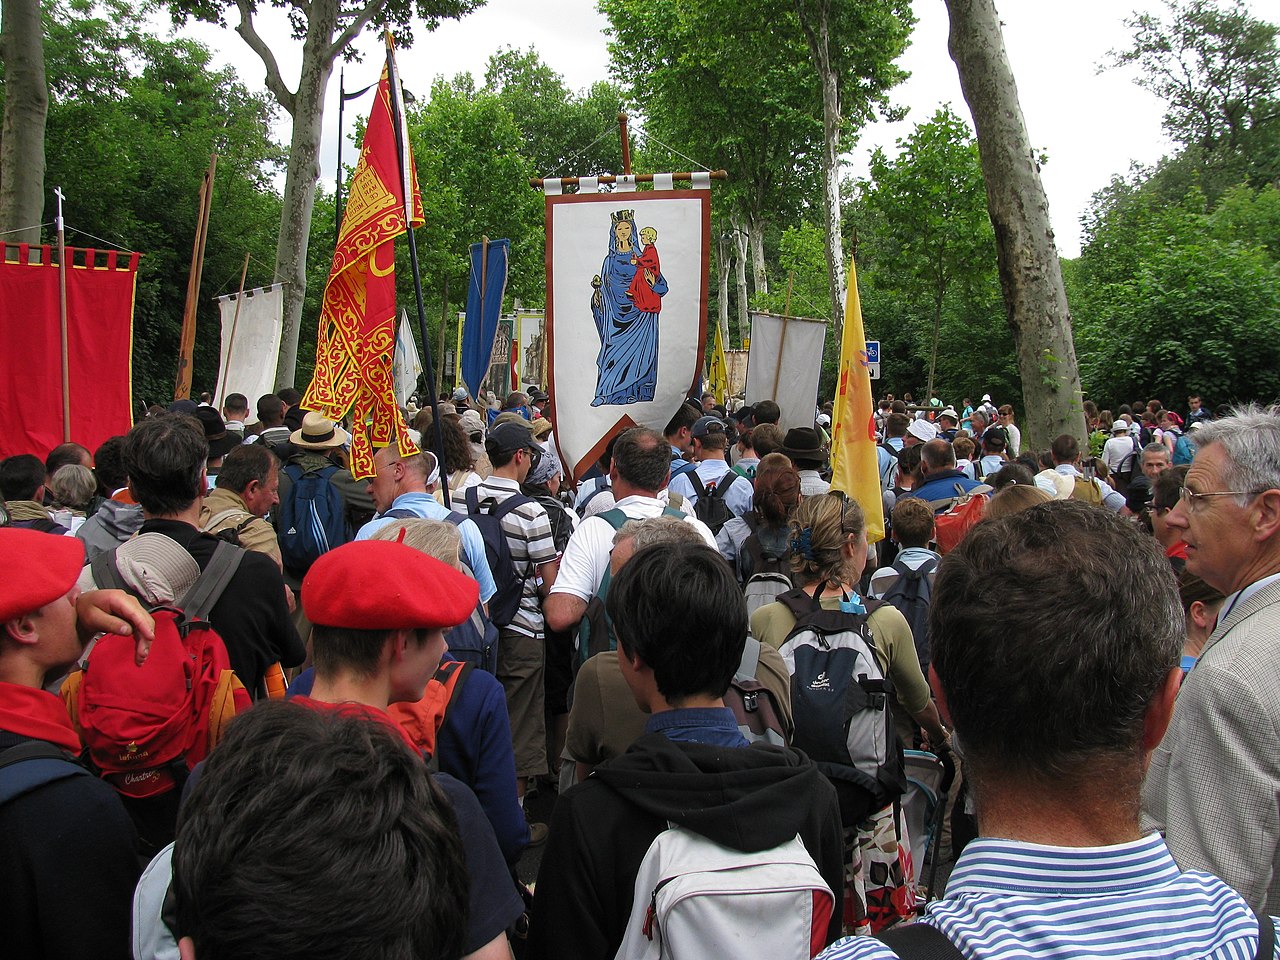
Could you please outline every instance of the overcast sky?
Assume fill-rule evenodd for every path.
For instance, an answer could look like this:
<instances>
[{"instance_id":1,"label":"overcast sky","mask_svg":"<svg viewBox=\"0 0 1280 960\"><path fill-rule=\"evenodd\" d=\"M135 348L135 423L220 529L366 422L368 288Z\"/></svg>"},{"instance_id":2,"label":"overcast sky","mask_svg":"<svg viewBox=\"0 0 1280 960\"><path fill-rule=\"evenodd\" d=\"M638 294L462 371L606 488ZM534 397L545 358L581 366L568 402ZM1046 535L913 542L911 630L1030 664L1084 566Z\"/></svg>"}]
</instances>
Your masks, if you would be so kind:
<instances>
[{"instance_id":1,"label":"overcast sky","mask_svg":"<svg viewBox=\"0 0 1280 960\"><path fill-rule=\"evenodd\" d=\"M1080 253L1080 219L1093 193L1135 162L1151 164L1172 149L1161 129L1162 103L1132 82L1132 71L1096 71L1109 50L1125 46L1131 35L1122 22L1135 9L1162 10L1157 0L1078 0L1070 4L1031 0L997 0L1031 142L1050 157L1042 172L1060 252L1070 258ZM405 86L416 94L428 91L433 77L469 71L479 80L491 53L504 46L536 47L543 61L563 75L569 88L580 90L607 76L606 21L588 0L490 0L483 8L459 21L445 21L435 33L419 32L412 47L399 57ZM846 172L863 176L872 148L882 145L892 153L895 142L949 101L966 120L970 119L946 45L947 17L943 0L912 0L918 22L911 46L901 62L912 77L892 92L893 101L910 109L906 122L876 125L864 131ZM185 31L214 48L220 61L231 63L250 88L262 89L263 66L233 31L196 24ZM289 40L283 18L263 21L259 31L272 42L287 84L294 86L297 76L301 45ZM381 39L367 32L360 42L366 60L347 67L347 89L356 89L378 79ZM338 78L335 74L326 111L321 159L326 183L331 187L336 163ZM355 114L368 111L367 98L347 105L348 136ZM1250 0L1253 15L1263 17L1264 0ZM354 162L357 148L348 142L343 160ZM276 133L287 144L288 128L282 123Z\"/></svg>"}]
</instances>

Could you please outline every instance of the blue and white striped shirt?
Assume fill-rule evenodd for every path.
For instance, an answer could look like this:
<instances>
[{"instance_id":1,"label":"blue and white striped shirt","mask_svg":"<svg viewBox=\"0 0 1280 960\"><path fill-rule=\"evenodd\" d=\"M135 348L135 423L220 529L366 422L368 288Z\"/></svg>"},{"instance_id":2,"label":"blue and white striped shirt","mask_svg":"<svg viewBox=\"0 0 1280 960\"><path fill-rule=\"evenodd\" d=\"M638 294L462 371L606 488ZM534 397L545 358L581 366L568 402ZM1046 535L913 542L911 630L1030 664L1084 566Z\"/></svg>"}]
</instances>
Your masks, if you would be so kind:
<instances>
[{"instance_id":1,"label":"blue and white striped shirt","mask_svg":"<svg viewBox=\"0 0 1280 960\"><path fill-rule=\"evenodd\" d=\"M969 843L955 866L944 898L929 905L924 921L940 929L970 960L1060 960L1115 960L1119 958L1220 958L1224 960L1252 960L1258 945L1258 925L1245 901L1221 880L1202 872L1181 872L1158 833L1117 846L1082 848L1045 846L984 837ZM866 936L841 939L821 954L818 960L891 960L896 956L886 945Z\"/></svg>"}]
</instances>

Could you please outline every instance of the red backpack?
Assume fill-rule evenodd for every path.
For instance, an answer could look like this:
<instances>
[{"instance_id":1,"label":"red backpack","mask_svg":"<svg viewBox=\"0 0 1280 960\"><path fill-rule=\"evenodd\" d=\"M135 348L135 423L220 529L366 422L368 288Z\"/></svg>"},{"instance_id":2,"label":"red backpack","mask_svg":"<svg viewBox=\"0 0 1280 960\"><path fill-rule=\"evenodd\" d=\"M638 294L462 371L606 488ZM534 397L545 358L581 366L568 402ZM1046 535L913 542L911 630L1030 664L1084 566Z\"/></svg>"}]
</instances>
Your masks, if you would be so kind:
<instances>
[{"instance_id":1,"label":"red backpack","mask_svg":"<svg viewBox=\"0 0 1280 960\"><path fill-rule=\"evenodd\" d=\"M145 664L136 666L133 637L103 635L62 686L62 695L94 768L126 798L139 800L161 796L181 786L191 768L204 759L225 733L226 723L251 706L251 698L232 669L224 642L207 621L208 614L237 570L244 551L222 541L205 570L175 607L161 606L150 611L155 621L155 640ZM113 551L94 559L93 572L97 584L129 590L120 577Z\"/></svg>"}]
</instances>

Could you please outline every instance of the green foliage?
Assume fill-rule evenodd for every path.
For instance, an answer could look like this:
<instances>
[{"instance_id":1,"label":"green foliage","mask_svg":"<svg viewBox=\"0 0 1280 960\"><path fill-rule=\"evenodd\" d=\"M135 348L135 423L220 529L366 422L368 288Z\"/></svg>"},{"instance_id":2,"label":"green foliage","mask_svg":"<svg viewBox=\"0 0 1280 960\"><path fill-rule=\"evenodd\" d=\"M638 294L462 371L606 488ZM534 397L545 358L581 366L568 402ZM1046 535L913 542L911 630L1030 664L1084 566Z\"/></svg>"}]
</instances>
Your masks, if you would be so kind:
<instances>
[{"instance_id":1,"label":"green foliage","mask_svg":"<svg viewBox=\"0 0 1280 960\"><path fill-rule=\"evenodd\" d=\"M1134 32L1133 47L1111 54L1114 66L1139 65L1138 83L1166 101L1165 129L1176 141L1193 151L1197 165L1229 174L1228 183L1244 178L1257 187L1280 174L1280 51L1277 26L1251 17L1243 0L1166 0L1167 18L1142 13L1125 22Z\"/></svg>"},{"instance_id":2,"label":"green foliage","mask_svg":"<svg viewBox=\"0 0 1280 960\"><path fill-rule=\"evenodd\" d=\"M882 379L889 391L925 394L936 324L939 342L934 393L953 401L987 392L1010 399L1021 396L1011 331L1007 325L998 282L994 233L987 213L986 196L976 143L966 123L946 105L898 143L899 152L892 160L882 149L873 153L869 180L859 185L861 195L849 208L857 227L859 276L868 336L882 341Z\"/></svg>"},{"instance_id":3,"label":"green foliage","mask_svg":"<svg viewBox=\"0 0 1280 960\"><path fill-rule=\"evenodd\" d=\"M221 330L214 296L235 291L246 250L256 259L248 280L256 285L272 280L262 265L272 262L279 205L269 179L283 157L267 133L274 110L264 97L250 93L229 70L214 70L208 49L188 40L162 40L146 35L144 23L132 7L115 0L108 3L49 3L45 5L46 65L51 95L46 139L46 189L63 188L69 244L106 247L98 238L141 252L136 298L133 377L135 397L153 402L171 399L202 176L213 151L219 155L197 324L193 390L214 388Z\"/></svg>"},{"instance_id":4,"label":"green foliage","mask_svg":"<svg viewBox=\"0 0 1280 960\"><path fill-rule=\"evenodd\" d=\"M1257 192L1243 187L1229 192L1216 210L1208 210L1202 195L1193 189L1177 207L1164 207L1139 187L1112 184L1109 206L1095 216L1091 236L1071 281L1078 352L1087 393L1105 402L1142 393L1178 399L1196 391L1214 404L1233 399L1280 399L1280 265L1277 261L1275 226L1280 204L1274 185Z\"/></svg>"}]
</instances>

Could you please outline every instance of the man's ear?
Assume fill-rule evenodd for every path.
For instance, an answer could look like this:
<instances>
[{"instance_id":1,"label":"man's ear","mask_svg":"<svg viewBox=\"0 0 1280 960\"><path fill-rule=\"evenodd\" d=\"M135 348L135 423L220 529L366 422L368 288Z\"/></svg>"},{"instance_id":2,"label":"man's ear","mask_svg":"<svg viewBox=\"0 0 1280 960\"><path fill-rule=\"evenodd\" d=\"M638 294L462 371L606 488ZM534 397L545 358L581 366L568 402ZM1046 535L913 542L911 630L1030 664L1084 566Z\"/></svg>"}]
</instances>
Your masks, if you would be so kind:
<instances>
[{"instance_id":1,"label":"man's ear","mask_svg":"<svg viewBox=\"0 0 1280 960\"><path fill-rule=\"evenodd\" d=\"M27 614L22 616L13 618L0 625L0 630L5 638L19 645L27 646L34 645L39 639L39 632L31 615Z\"/></svg>"},{"instance_id":2,"label":"man's ear","mask_svg":"<svg viewBox=\"0 0 1280 960\"><path fill-rule=\"evenodd\" d=\"M1266 541L1276 536L1280 531L1280 490L1272 489L1264 492L1255 498L1253 507L1254 519L1254 539L1258 541Z\"/></svg>"},{"instance_id":3,"label":"man's ear","mask_svg":"<svg viewBox=\"0 0 1280 960\"><path fill-rule=\"evenodd\" d=\"M1148 704L1144 715L1142 739L1141 745L1144 757L1144 764L1166 733L1172 718L1175 702L1184 676L1180 666L1173 666L1162 683L1157 689Z\"/></svg>"},{"instance_id":4,"label":"man's ear","mask_svg":"<svg viewBox=\"0 0 1280 960\"><path fill-rule=\"evenodd\" d=\"M930 664L928 676L929 685L935 698L940 715L945 725L949 728L953 727L952 719L950 714L946 696L939 678L932 664Z\"/></svg>"}]
</instances>

